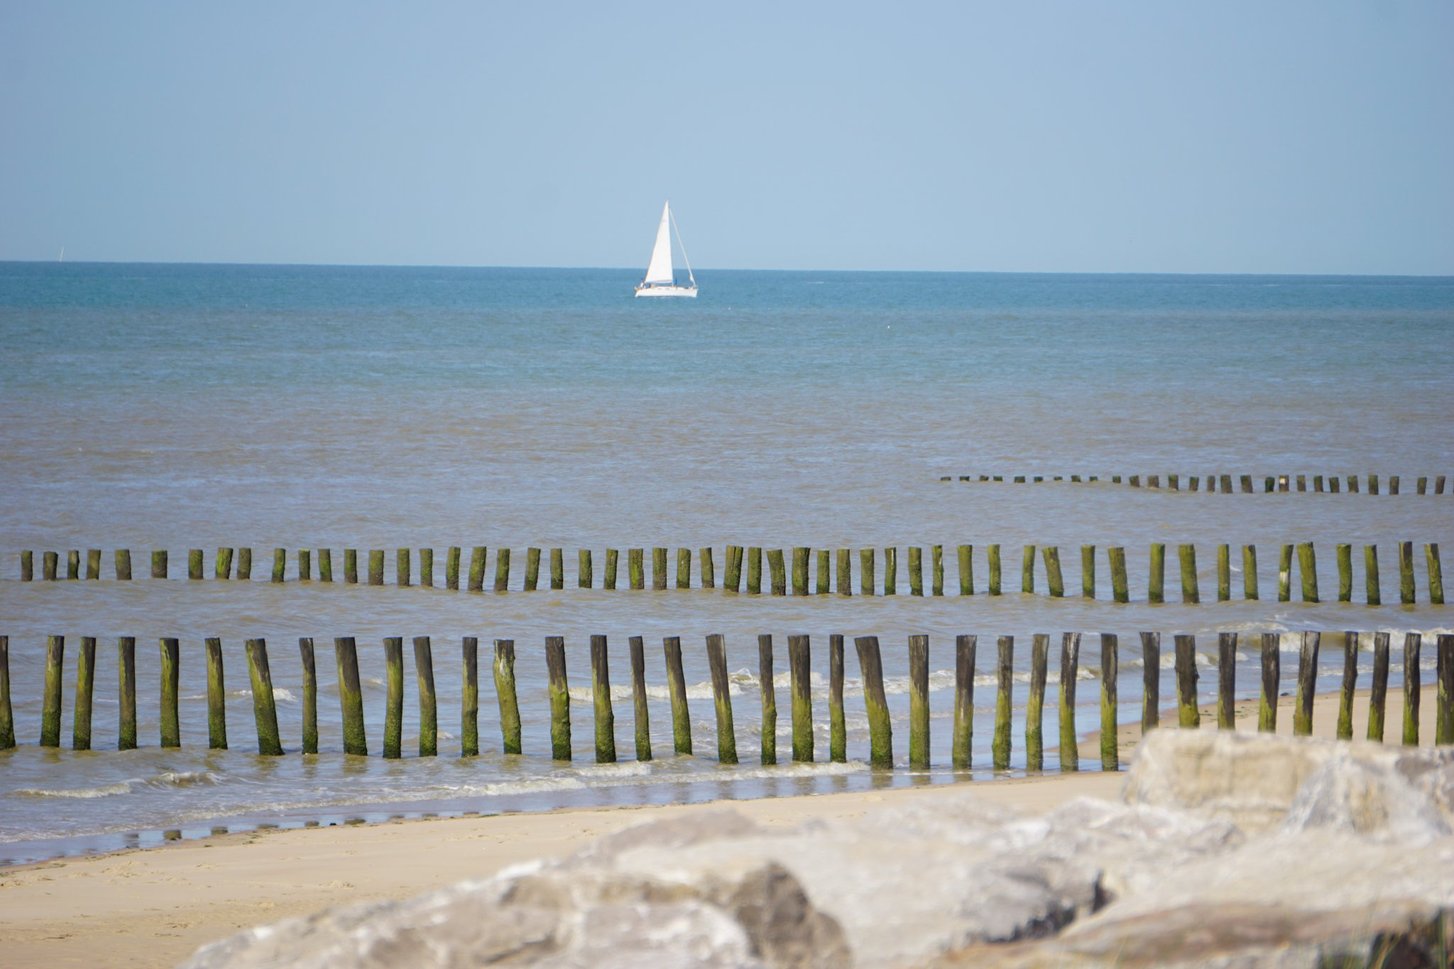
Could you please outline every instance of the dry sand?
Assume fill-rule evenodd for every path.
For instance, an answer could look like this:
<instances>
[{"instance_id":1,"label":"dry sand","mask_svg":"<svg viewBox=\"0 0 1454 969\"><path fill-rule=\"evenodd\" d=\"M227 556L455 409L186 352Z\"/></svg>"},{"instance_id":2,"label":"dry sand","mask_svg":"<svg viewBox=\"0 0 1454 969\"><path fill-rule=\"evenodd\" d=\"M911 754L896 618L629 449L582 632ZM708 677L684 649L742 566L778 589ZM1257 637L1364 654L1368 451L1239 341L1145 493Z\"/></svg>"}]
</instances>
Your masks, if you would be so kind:
<instances>
[{"instance_id":1,"label":"dry sand","mask_svg":"<svg viewBox=\"0 0 1454 969\"><path fill-rule=\"evenodd\" d=\"M639 822L721 807L708 804L583 810L234 834L106 855L66 859L0 871L0 962L9 967L122 965L144 967L174 966L199 946L252 925L339 904L406 897L463 879L485 877L522 860L567 855L595 837ZM885 805L922 804L971 789L985 801L1028 812L1044 812L1075 796L1118 798L1124 777L1092 770L1072 775L735 802L730 806L764 825L793 825L808 819L851 818ZM1316 734L1332 737L1337 717L1337 697L1320 697L1313 717ZM1390 693L1386 738L1396 743L1401 735L1402 696ZM1420 740L1429 745L1434 729L1433 691L1425 690ZM1239 729L1256 729L1257 702L1237 704ZM1092 768L1099 763L1098 743L1092 735L1081 744L1081 764ZM1292 698L1282 698L1278 733L1292 732ZM1367 699L1362 696L1354 712L1355 737L1366 731ZM1122 764L1139 736L1138 727L1122 727ZM1215 728L1215 713L1203 710L1203 729ZM1162 725L1175 725L1175 710L1162 715ZM1047 735L1053 736L1053 710L1047 716Z\"/></svg>"}]
</instances>

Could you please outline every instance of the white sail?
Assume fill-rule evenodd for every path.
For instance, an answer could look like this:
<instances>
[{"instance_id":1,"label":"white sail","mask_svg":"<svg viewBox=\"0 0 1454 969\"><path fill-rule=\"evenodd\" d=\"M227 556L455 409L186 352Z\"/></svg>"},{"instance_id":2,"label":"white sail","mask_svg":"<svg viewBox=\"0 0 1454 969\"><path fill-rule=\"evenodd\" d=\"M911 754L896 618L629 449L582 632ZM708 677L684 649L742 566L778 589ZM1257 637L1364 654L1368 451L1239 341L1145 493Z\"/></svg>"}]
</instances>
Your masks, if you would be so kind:
<instances>
[{"instance_id":1,"label":"white sail","mask_svg":"<svg viewBox=\"0 0 1454 969\"><path fill-rule=\"evenodd\" d=\"M674 279L671 250L669 201L664 206L657 234L643 284L648 285L664 284L671 285Z\"/></svg>"}]
</instances>

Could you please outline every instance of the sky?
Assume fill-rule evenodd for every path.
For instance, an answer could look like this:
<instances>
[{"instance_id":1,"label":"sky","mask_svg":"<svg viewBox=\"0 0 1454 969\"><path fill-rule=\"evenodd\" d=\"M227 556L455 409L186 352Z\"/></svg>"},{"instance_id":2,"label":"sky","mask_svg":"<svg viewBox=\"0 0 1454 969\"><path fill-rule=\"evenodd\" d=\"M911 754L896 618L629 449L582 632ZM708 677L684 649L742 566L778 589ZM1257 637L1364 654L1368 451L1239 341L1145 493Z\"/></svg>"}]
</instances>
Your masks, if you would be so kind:
<instances>
[{"instance_id":1,"label":"sky","mask_svg":"<svg viewBox=\"0 0 1454 969\"><path fill-rule=\"evenodd\" d=\"M0 0L0 260L66 260L499 266L645 267L663 199L671 200L693 268L1391 274L1454 274L1454 4L1443 0L1220 2L732 2L259 2L246 4Z\"/></svg>"}]
</instances>

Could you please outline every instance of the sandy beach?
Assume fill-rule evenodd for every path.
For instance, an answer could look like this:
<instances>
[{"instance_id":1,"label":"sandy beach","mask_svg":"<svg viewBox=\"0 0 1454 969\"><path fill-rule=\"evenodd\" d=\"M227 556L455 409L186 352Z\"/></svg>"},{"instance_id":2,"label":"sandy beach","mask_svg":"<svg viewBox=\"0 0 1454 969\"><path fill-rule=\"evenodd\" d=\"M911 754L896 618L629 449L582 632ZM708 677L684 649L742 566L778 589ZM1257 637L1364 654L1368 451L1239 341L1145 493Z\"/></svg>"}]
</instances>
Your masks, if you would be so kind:
<instances>
[{"instance_id":1,"label":"sandy beach","mask_svg":"<svg viewBox=\"0 0 1454 969\"><path fill-rule=\"evenodd\" d=\"M485 877L520 861L567 855L598 836L648 820L719 809L721 804L598 809L243 833L107 855L65 859L0 871L0 942L7 966L92 966L102 963L147 967L173 966L201 945L249 926L340 904L405 897L459 880ZM765 825L789 826L817 818L852 818L888 804L923 803L964 794L969 784L942 784L918 788L731 802L730 807ZM1118 798L1125 775L1091 772L973 783L974 796L1016 811L1042 812L1075 797ZM1337 696L1319 697L1314 716L1315 734L1332 737L1337 722ZM1396 741L1402 726L1402 695L1389 692L1385 740ZM1426 690L1421 709L1421 743L1432 743L1435 697ZM1238 703L1238 729L1256 729L1257 701ZM1365 735L1368 697L1359 696L1354 713L1355 737ZM1279 733L1292 733L1292 697L1280 703ZM1082 744L1081 764L1098 765L1098 746L1093 735ZM1137 726L1122 727L1122 762L1140 734ZM1214 711L1204 708L1202 730L1215 728ZM1175 724L1175 712L1163 713L1162 724Z\"/></svg>"}]
</instances>

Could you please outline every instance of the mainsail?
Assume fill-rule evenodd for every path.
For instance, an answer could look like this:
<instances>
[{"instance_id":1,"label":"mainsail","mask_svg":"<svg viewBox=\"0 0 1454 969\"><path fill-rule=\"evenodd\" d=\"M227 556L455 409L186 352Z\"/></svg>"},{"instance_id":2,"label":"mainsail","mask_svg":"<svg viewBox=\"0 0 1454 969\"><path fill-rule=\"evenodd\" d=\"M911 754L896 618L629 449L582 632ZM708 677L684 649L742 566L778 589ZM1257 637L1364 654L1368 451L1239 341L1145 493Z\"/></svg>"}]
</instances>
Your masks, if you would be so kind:
<instances>
[{"instance_id":1,"label":"mainsail","mask_svg":"<svg viewBox=\"0 0 1454 969\"><path fill-rule=\"evenodd\" d=\"M648 285L664 284L671 285L674 281L669 224L670 220L669 201L664 206L657 234L643 284Z\"/></svg>"}]
</instances>

